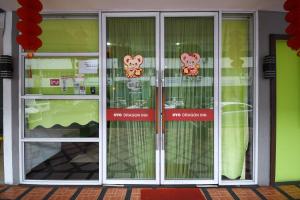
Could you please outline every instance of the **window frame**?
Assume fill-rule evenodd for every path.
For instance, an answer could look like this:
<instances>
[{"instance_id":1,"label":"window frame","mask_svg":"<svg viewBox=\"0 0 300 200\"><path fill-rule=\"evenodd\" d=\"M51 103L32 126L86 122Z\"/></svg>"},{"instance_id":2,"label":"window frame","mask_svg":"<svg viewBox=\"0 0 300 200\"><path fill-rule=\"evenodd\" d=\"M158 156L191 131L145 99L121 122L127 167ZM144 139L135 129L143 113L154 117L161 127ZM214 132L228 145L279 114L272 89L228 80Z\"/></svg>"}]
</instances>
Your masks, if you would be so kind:
<instances>
[{"instance_id":1,"label":"window frame","mask_svg":"<svg viewBox=\"0 0 300 200\"><path fill-rule=\"evenodd\" d=\"M220 82L219 91L219 98L220 96L219 102L221 105L222 99L222 84L221 86L222 75L222 30L223 14L227 14L240 15L238 14L252 15L252 23L250 29L253 34L249 34L253 42L250 47L252 48L253 52L253 65L254 69L253 74L253 117L253 132L252 145L253 149L252 166L252 179L247 180L223 180L222 177L222 109L220 105L219 109L219 150L220 148L219 155L219 185L254 185L258 184L258 88L259 84L258 79L259 81L258 72L258 57L259 53L258 44L258 11L220 11L219 14L219 57L219 78Z\"/></svg>"},{"instance_id":2,"label":"window frame","mask_svg":"<svg viewBox=\"0 0 300 200\"><path fill-rule=\"evenodd\" d=\"M25 60L27 55L19 45L19 67L20 71L19 76L19 120L19 171L20 177L19 179L21 184L34 184L47 185L51 184L60 185L98 185L102 184L102 141L101 126L102 122L100 113L102 112L101 105L100 103L102 98L101 97L102 89L101 84L101 56L100 52L101 44L101 12L93 12L89 13L64 13L60 15L65 16L73 18L84 18L93 16L93 19L96 19L98 23L98 36L99 40L98 47L98 52L83 52L69 53L61 52L63 53L55 52L38 52L33 55L41 58L46 57L75 57L98 58L98 75L99 95L43 95L25 94L25 66ZM33 138L25 137L25 106L25 101L29 99L44 100L97 100L99 104L98 113L99 111L99 136L90 138L81 138L77 137L71 138ZM98 143L99 160L98 164L99 176L98 180L68 180L30 179L26 179L25 166L25 143L33 143L35 142L52 142L63 143L61 142L70 143L76 143L80 142L87 143ZM48 14L43 14L44 17L50 17L59 18L61 16L56 13L50 13Z\"/></svg>"}]
</instances>

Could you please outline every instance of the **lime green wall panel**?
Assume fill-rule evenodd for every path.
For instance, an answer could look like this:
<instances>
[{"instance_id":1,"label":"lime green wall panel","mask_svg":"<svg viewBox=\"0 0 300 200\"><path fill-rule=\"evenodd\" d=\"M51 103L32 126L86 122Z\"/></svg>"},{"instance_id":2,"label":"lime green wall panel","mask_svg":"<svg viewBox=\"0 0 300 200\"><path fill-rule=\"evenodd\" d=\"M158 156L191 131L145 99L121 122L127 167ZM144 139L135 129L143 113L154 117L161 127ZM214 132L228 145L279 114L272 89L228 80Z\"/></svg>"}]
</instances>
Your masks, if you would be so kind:
<instances>
[{"instance_id":1,"label":"lime green wall panel","mask_svg":"<svg viewBox=\"0 0 300 200\"><path fill-rule=\"evenodd\" d=\"M99 48L98 49L99 43L99 30L98 19L46 19L41 23L41 27L43 31L42 35L40 37L43 43L42 47L37 51L42 52L72 52L70 53L77 52L98 52Z\"/></svg>"},{"instance_id":2,"label":"lime green wall panel","mask_svg":"<svg viewBox=\"0 0 300 200\"><path fill-rule=\"evenodd\" d=\"M276 154L276 175L275 180L276 182L295 181L300 181L300 57L297 56L295 51L293 51L287 46L286 41L282 40L283 41L277 41L276 45L277 73L277 117Z\"/></svg>"}]
</instances>

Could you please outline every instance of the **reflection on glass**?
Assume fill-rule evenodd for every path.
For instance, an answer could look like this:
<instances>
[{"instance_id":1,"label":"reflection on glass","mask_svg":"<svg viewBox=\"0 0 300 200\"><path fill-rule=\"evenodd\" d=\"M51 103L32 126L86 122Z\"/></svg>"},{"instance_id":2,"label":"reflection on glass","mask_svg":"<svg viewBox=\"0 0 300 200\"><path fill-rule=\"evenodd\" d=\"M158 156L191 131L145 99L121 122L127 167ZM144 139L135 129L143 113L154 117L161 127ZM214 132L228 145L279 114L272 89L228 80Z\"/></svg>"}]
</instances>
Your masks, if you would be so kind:
<instances>
[{"instance_id":1,"label":"reflection on glass","mask_svg":"<svg viewBox=\"0 0 300 200\"><path fill-rule=\"evenodd\" d=\"M44 44L39 48L38 52L53 52L57 53L62 52L70 53L77 52L99 52L99 22L97 16L93 17L80 19L80 17L70 18L70 16L67 16L63 18L44 18L40 25L43 31L40 37Z\"/></svg>"},{"instance_id":2,"label":"reflection on glass","mask_svg":"<svg viewBox=\"0 0 300 200\"><path fill-rule=\"evenodd\" d=\"M254 86L253 79L254 75L253 56L253 24L251 15L244 14L238 15L226 14L223 19L222 26L222 44L223 48L222 57L222 134L222 180L252 180L253 176L253 152L253 98Z\"/></svg>"},{"instance_id":3,"label":"reflection on glass","mask_svg":"<svg viewBox=\"0 0 300 200\"><path fill-rule=\"evenodd\" d=\"M25 100L25 137L36 138L50 138L73 137L99 137L99 105L97 100Z\"/></svg>"},{"instance_id":4,"label":"reflection on glass","mask_svg":"<svg viewBox=\"0 0 300 200\"><path fill-rule=\"evenodd\" d=\"M24 150L25 148L24 154L25 152L24 165L25 169L26 179L31 180L99 180L99 148L98 143L74 143L44 142L40 143L36 142L31 142L29 143L25 143Z\"/></svg>"},{"instance_id":5,"label":"reflection on glass","mask_svg":"<svg viewBox=\"0 0 300 200\"><path fill-rule=\"evenodd\" d=\"M107 107L108 111L116 108L125 110L140 109L148 110L155 109L156 92L155 83L155 17L133 18L121 18L115 17L107 19ZM107 140L107 177L110 179L155 179L155 121L139 121L129 120L127 121L107 121L107 128L108 135ZM130 66L125 71L125 59L128 58L126 62L129 65L137 64L136 67L139 73L132 73ZM141 55L144 62L140 62Z\"/></svg>"},{"instance_id":6,"label":"reflection on glass","mask_svg":"<svg viewBox=\"0 0 300 200\"><path fill-rule=\"evenodd\" d=\"M44 57L42 58L36 57L34 58L25 60L25 94L46 95L94 95L99 94L98 60L97 58L66 57Z\"/></svg>"},{"instance_id":7,"label":"reflection on glass","mask_svg":"<svg viewBox=\"0 0 300 200\"><path fill-rule=\"evenodd\" d=\"M164 109L174 110L179 109L213 109L214 83L214 17L167 17L165 21L165 70ZM200 180L202 179L209 180L214 178L214 125L213 121L165 121L165 179L195 179ZM197 55L185 63L187 67L185 74L182 66L182 59L184 62L187 56L192 56ZM200 62L198 55L201 56Z\"/></svg>"}]
</instances>

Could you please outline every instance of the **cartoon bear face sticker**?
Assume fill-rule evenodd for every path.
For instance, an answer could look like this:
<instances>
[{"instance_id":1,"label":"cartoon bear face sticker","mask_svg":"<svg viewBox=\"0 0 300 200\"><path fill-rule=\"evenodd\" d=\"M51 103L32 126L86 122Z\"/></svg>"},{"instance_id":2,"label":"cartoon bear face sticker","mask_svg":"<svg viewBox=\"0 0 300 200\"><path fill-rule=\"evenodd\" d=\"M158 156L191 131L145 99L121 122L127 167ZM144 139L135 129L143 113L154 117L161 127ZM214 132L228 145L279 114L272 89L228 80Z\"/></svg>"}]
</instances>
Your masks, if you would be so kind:
<instances>
[{"instance_id":1,"label":"cartoon bear face sticker","mask_svg":"<svg viewBox=\"0 0 300 200\"><path fill-rule=\"evenodd\" d=\"M182 53L181 55L182 71L183 75L188 76L197 76L199 74L200 66L199 61L200 63L200 55L197 53L187 54L189 53Z\"/></svg>"},{"instance_id":2,"label":"cartoon bear face sticker","mask_svg":"<svg viewBox=\"0 0 300 200\"><path fill-rule=\"evenodd\" d=\"M124 69L125 75L129 78L137 78L142 76L143 74L143 69L141 68L141 64L142 64L144 60L142 56L141 55L137 55L133 57L129 55L126 55L124 58Z\"/></svg>"}]
</instances>

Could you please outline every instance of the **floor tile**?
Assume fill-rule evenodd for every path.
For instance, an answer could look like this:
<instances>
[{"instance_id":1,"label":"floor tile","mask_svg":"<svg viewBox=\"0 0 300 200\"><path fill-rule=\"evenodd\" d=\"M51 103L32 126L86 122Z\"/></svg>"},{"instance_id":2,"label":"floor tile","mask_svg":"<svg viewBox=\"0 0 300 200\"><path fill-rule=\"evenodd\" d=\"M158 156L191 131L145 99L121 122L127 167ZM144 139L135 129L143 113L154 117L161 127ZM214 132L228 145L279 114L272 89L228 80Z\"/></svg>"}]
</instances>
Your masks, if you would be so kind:
<instances>
[{"instance_id":1,"label":"floor tile","mask_svg":"<svg viewBox=\"0 0 300 200\"><path fill-rule=\"evenodd\" d=\"M268 200L285 200L288 198L286 197L277 190L275 188L271 187L260 187L256 190L259 192Z\"/></svg>"},{"instance_id":2,"label":"floor tile","mask_svg":"<svg viewBox=\"0 0 300 200\"><path fill-rule=\"evenodd\" d=\"M49 199L50 200L69 200L75 193L78 189L79 188L71 187L61 187L57 189L54 194L53 193Z\"/></svg>"},{"instance_id":3,"label":"floor tile","mask_svg":"<svg viewBox=\"0 0 300 200\"><path fill-rule=\"evenodd\" d=\"M125 188L108 188L104 197L104 200L124 200L126 195L127 189Z\"/></svg>"},{"instance_id":4,"label":"floor tile","mask_svg":"<svg viewBox=\"0 0 300 200\"><path fill-rule=\"evenodd\" d=\"M261 198L256 194L255 193L252 189L248 188L233 188L232 191L238 196L240 200L260 200Z\"/></svg>"},{"instance_id":5,"label":"floor tile","mask_svg":"<svg viewBox=\"0 0 300 200\"><path fill-rule=\"evenodd\" d=\"M1 193L0 194L0 199L12 200L17 198L21 196L25 191L29 189L29 187L19 186L13 186Z\"/></svg>"},{"instance_id":6,"label":"floor tile","mask_svg":"<svg viewBox=\"0 0 300 200\"><path fill-rule=\"evenodd\" d=\"M283 185L278 187L290 196L295 199L300 199L300 188L294 185Z\"/></svg>"},{"instance_id":7,"label":"floor tile","mask_svg":"<svg viewBox=\"0 0 300 200\"><path fill-rule=\"evenodd\" d=\"M43 200L47 195L53 188L51 187L38 187L34 188L23 197L22 200Z\"/></svg>"},{"instance_id":8,"label":"floor tile","mask_svg":"<svg viewBox=\"0 0 300 200\"><path fill-rule=\"evenodd\" d=\"M1 191L7 188L9 186L2 184L0 186L0 191Z\"/></svg>"},{"instance_id":9,"label":"floor tile","mask_svg":"<svg viewBox=\"0 0 300 200\"><path fill-rule=\"evenodd\" d=\"M97 200L100 194L102 189L99 187L85 187L87 188L83 188L76 199L77 200Z\"/></svg>"},{"instance_id":10,"label":"floor tile","mask_svg":"<svg viewBox=\"0 0 300 200\"><path fill-rule=\"evenodd\" d=\"M228 191L227 189L223 188L211 188L207 189L207 190L212 199L213 200L234 200L234 199Z\"/></svg>"},{"instance_id":11,"label":"floor tile","mask_svg":"<svg viewBox=\"0 0 300 200\"><path fill-rule=\"evenodd\" d=\"M131 197L130 200L141 200L141 190L146 188L133 188L131 193Z\"/></svg>"}]
</instances>

